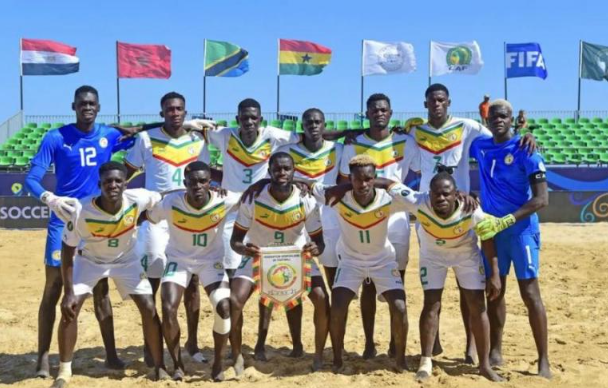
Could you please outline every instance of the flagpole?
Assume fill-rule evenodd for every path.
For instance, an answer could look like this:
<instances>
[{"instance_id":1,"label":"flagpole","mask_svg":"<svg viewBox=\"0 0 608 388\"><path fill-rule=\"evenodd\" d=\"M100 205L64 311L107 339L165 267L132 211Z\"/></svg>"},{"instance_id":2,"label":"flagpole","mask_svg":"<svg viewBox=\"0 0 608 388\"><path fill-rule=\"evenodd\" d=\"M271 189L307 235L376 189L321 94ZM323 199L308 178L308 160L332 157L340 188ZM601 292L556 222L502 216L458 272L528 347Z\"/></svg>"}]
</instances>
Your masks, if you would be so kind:
<instances>
[{"instance_id":1,"label":"flagpole","mask_svg":"<svg viewBox=\"0 0 608 388\"><path fill-rule=\"evenodd\" d=\"M277 56L277 101L276 110L277 120L279 120L280 104L280 39L278 39L277 42L277 49L278 47Z\"/></svg>"},{"instance_id":2,"label":"flagpole","mask_svg":"<svg viewBox=\"0 0 608 388\"><path fill-rule=\"evenodd\" d=\"M23 65L21 61L22 45L22 37L20 40L20 110L23 111L24 109L24 105L23 100L24 102L23 95Z\"/></svg>"},{"instance_id":3,"label":"flagpole","mask_svg":"<svg viewBox=\"0 0 608 388\"><path fill-rule=\"evenodd\" d=\"M508 100L507 81L507 71L506 52L506 42L503 42L503 47L504 67L504 99L507 100Z\"/></svg>"},{"instance_id":4,"label":"flagpole","mask_svg":"<svg viewBox=\"0 0 608 388\"><path fill-rule=\"evenodd\" d=\"M576 120L578 121L580 117L581 103L581 86L582 64L582 40L579 40L579 62L578 83L578 94L577 105Z\"/></svg>"},{"instance_id":5,"label":"flagpole","mask_svg":"<svg viewBox=\"0 0 608 388\"><path fill-rule=\"evenodd\" d=\"M116 76L117 96L117 122L120 123L120 114L121 116L120 107L120 93L119 72L119 68L118 47L118 41L116 41Z\"/></svg>"},{"instance_id":6,"label":"flagpole","mask_svg":"<svg viewBox=\"0 0 608 388\"><path fill-rule=\"evenodd\" d=\"M207 51L206 43L207 39L204 39L204 51L203 64L204 62L203 70L204 74L203 75L203 117L206 118L206 72L205 68L206 56L206 49Z\"/></svg>"},{"instance_id":7,"label":"flagpole","mask_svg":"<svg viewBox=\"0 0 608 388\"><path fill-rule=\"evenodd\" d=\"M361 89L360 87L361 92L360 101L360 111L361 119L362 121L364 102L364 86L363 65L364 57L363 59L364 47L364 40L362 40L361 62Z\"/></svg>"},{"instance_id":8,"label":"flagpole","mask_svg":"<svg viewBox=\"0 0 608 388\"><path fill-rule=\"evenodd\" d=\"M429 69L428 86L432 85L431 84L431 80L432 62L432 41L430 41L429 44Z\"/></svg>"}]
</instances>

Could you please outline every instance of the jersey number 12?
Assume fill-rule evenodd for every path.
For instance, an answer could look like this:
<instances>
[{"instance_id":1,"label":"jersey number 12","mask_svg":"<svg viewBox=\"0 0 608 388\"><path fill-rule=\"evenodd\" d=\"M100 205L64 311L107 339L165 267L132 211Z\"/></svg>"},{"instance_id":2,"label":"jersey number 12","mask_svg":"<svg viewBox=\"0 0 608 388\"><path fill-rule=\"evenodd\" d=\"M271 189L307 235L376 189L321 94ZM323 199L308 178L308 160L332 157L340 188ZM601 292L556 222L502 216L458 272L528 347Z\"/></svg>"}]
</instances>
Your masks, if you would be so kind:
<instances>
[{"instance_id":1,"label":"jersey number 12","mask_svg":"<svg viewBox=\"0 0 608 388\"><path fill-rule=\"evenodd\" d=\"M85 148L79 148L81 167L88 166L93 166L97 165L96 161L94 159L96 156L96 149L93 147L89 147Z\"/></svg>"}]
</instances>

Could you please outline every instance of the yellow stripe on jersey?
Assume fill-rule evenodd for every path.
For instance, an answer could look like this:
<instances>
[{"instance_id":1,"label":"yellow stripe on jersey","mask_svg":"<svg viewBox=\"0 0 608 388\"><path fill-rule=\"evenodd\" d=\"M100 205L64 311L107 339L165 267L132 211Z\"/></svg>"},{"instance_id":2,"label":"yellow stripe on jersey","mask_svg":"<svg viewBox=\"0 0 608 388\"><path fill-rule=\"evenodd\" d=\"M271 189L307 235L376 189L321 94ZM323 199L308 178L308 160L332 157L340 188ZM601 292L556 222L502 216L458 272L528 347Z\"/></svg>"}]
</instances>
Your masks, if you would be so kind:
<instances>
[{"instance_id":1,"label":"yellow stripe on jersey","mask_svg":"<svg viewBox=\"0 0 608 388\"><path fill-rule=\"evenodd\" d=\"M288 151L294 160L294 167L297 172L310 178L316 178L325 175L336 167L336 154L335 147L318 154L308 155L303 154L293 147Z\"/></svg>"},{"instance_id":2,"label":"yellow stripe on jersey","mask_svg":"<svg viewBox=\"0 0 608 388\"><path fill-rule=\"evenodd\" d=\"M356 142L354 143L355 153L357 155L362 154L366 154L372 157L376 164L376 169L381 169L392 164L397 163L403 159L405 150L406 140L402 140L395 142L392 141L392 134L389 138L372 145Z\"/></svg>"},{"instance_id":3,"label":"yellow stripe on jersey","mask_svg":"<svg viewBox=\"0 0 608 388\"><path fill-rule=\"evenodd\" d=\"M254 220L269 228L277 230L286 230L294 227L305 221L305 211L303 203L300 202L293 206L283 210L277 210L261 202L255 201Z\"/></svg>"},{"instance_id":4,"label":"yellow stripe on jersey","mask_svg":"<svg viewBox=\"0 0 608 388\"><path fill-rule=\"evenodd\" d=\"M361 211L354 209L341 200L336 206L339 215L347 222L357 228L365 230L369 229L385 220L390 214L390 202L383 206L370 211Z\"/></svg>"},{"instance_id":5,"label":"yellow stripe on jersey","mask_svg":"<svg viewBox=\"0 0 608 388\"><path fill-rule=\"evenodd\" d=\"M101 220L89 218L85 219L87 230L95 237L112 238L116 238L126 233L134 228L137 220L138 210L137 204L133 204L128 208L124 210L117 220ZM95 205L94 200L93 198L93 204Z\"/></svg>"},{"instance_id":6,"label":"yellow stripe on jersey","mask_svg":"<svg viewBox=\"0 0 608 388\"><path fill-rule=\"evenodd\" d=\"M194 233L201 233L217 226L224 218L226 214L225 202L222 202L200 214L189 213L173 205L171 215L172 225L182 230Z\"/></svg>"},{"instance_id":7,"label":"yellow stripe on jersey","mask_svg":"<svg viewBox=\"0 0 608 388\"><path fill-rule=\"evenodd\" d=\"M269 159L271 152L271 147L270 140L268 139L256 146L249 149L233 134L231 134L228 144L227 151L230 156L238 162L246 167L250 167L259 163L264 162Z\"/></svg>"},{"instance_id":8,"label":"yellow stripe on jersey","mask_svg":"<svg viewBox=\"0 0 608 388\"><path fill-rule=\"evenodd\" d=\"M444 129L437 130L437 132L421 127L416 128L415 136L417 144L423 149L434 154L440 154L461 144L464 130L464 124L460 122Z\"/></svg>"},{"instance_id":9,"label":"yellow stripe on jersey","mask_svg":"<svg viewBox=\"0 0 608 388\"><path fill-rule=\"evenodd\" d=\"M471 215L466 216L457 220L457 221L447 224L443 224L432 216L419 209L416 216L426 232L432 236L439 239L454 239L464 236L471 228L471 224L472 220Z\"/></svg>"},{"instance_id":10,"label":"yellow stripe on jersey","mask_svg":"<svg viewBox=\"0 0 608 388\"><path fill-rule=\"evenodd\" d=\"M167 141L150 137L153 157L176 167L180 167L198 159L200 153L203 145L203 141L199 139L188 140L188 141L182 143L178 143L174 140Z\"/></svg>"}]
</instances>

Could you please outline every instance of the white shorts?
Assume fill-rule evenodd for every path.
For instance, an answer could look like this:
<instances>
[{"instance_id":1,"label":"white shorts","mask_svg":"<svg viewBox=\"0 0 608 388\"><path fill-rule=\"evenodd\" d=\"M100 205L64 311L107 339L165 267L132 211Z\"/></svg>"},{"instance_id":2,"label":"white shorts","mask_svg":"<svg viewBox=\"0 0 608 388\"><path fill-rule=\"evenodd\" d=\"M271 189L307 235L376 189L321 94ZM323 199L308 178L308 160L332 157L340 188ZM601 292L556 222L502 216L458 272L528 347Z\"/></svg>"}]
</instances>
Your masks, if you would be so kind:
<instances>
[{"instance_id":1,"label":"white shorts","mask_svg":"<svg viewBox=\"0 0 608 388\"><path fill-rule=\"evenodd\" d=\"M233 232L234 224L238 215L238 211L231 210L226 216L222 236L225 250L224 265L225 269L234 269L238 268L242 260L242 256L231 249L230 241Z\"/></svg>"},{"instance_id":2,"label":"white shorts","mask_svg":"<svg viewBox=\"0 0 608 388\"><path fill-rule=\"evenodd\" d=\"M233 278L243 278L248 280L254 283L253 276L253 257L244 257L241 263L237 269ZM311 277L319 276L320 277L322 276L318 266L315 260L313 258L312 262L311 273Z\"/></svg>"},{"instance_id":3,"label":"white shorts","mask_svg":"<svg viewBox=\"0 0 608 388\"><path fill-rule=\"evenodd\" d=\"M127 300L131 294L139 295L152 295L152 288L145 272L141 266L139 261L135 255L123 263L119 264L99 264L76 254L74 261L73 274L73 289L75 295L92 294L93 289L100 280L104 278L112 278L122 298Z\"/></svg>"},{"instance_id":4,"label":"white shorts","mask_svg":"<svg viewBox=\"0 0 608 388\"><path fill-rule=\"evenodd\" d=\"M393 261L387 263L380 266L370 267L364 267L351 263L348 257L341 254L342 258L338 266L334 280L333 290L339 287L348 288L356 294L364 281L368 282L373 281L378 295L380 295L387 291L397 289L404 290L404 285L397 267L397 263Z\"/></svg>"},{"instance_id":5,"label":"white shorts","mask_svg":"<svg viewBox=\"0 0 608 388\"><path fill-rule=\"evenodd\" d=\"M334 267L334 268L338 266L338 259L336 251L337 243L339 239L340 235L340 229L331 229L327 230L323 229L323 236L325 247L324 251L319 257L319 263L325 267Z\"/></svg>"},{"instance_id":6,"label":"white shorts","mask_svg":"<svg viewBox=\"0 0 608 388\"><path fill-rule=\"evenodd\" d=\"M419 271L421 283L424 290L443 289L444 287L448 269L453 268L460 287L464 289L473 290L485 290L485 274L482 257L479 251L471 252L448 252L420 254L420 260Z\"/></svg>"},{"instance_id":7,"label":"white shorts","mask_svg":"<svg viewBox=\"0 0 608 388\"><path fill-rule=\"evenodd\" d=\"M405 270L409 261L409 250L410 232L409 215L405 212L392 213L389 219L388 232L388 238L395 248L396 257L396 261L398 265L398 269L402 271Z\"/></svg>"},{"instance_id":8,"label":"white shorts","mask_svg":"<svg viewBox=\"0 0 608 388\"><path fill-rule=\"evenodd\" d=\"M156 224L151 223L147 221L142 224L138 231L138 251L141 258L141 265L146 271L149 278L161 278L165 270L166 260L165 250L169 240L168 223L164 220Z\"/></svg>"},{"instance_id":9,"label":"white shorts","mask_svg":"<svg viewBox=\"0 0 608 388\"><path fill-rule=\"evenodd\" d=\"M200 284L204 287L219 282L228 282L229 280L223 266L223 257L209 258L206 257L203 262L197 263L193 263L190 261L178 260L168 256L167 265L161 281L161 283L170 282L175 283L184 288L188 286L193 275L198 275Z\"/></svg>"}]
</instances>

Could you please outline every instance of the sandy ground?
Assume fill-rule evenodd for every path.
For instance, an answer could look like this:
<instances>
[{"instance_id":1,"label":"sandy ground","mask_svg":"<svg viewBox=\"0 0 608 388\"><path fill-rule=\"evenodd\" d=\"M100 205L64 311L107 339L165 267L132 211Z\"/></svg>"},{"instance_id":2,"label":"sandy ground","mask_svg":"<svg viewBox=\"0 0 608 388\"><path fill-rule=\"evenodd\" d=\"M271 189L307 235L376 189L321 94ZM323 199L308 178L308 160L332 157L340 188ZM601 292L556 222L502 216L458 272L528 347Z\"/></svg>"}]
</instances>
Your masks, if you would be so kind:
<instances>
[{"instance_id":1,"label":"sandy ground","mask_svg":"<svg viewBox=\"0 0 608 388\"><path fill-rule=\"evenodd\" d=\"M608 278L608 223L590 225L544 224L542 228L543 237L541 286L548 314L550 356L554 377L552 382L536 377L536 352L525 312L511 273L507 296L509 312L505 336L504 353L506 364L499 371L507 380L501 387L608 387L608 294L605 289ZM331 352L327 343L325 368L319 373L310 373L313 345L312 310L310 302L305 302L304 341L307 353L303 359L291 359L287 357L290 342L286 320L282 311L274 314L268 344L269 363L256 362L250 357L256 334L257 304L250 302L246 308L244 339L247 369L240 381L233 380L234 370L228 368L223 386L278 388L288 386L325 387L421 386L415 381L413 370L420 360L418 319L421 308L422 294L416 271L418 263L417 244L412 240L411 259L406 281L410 327L407 352L410 371L399 376L389 369L392 364L386 355L389 336L388 307L384 304L379 304L375 338L379 354L373 361L363 361L360 356L364 343L358 303L352 305L347 329L345 347L347 351L345 375L335 375L330 372ZM42 259L45 231L14 231L0 230L0 276L2 287L0 294L0 384L21 387L49 387L52 381L33 378L37 339L37 314L44 276ZM92 301L87 301L79 320L80 329L73 367L74 377L70 386L112 388L136 386L146 387L175 386L174 382L155 383L149 380L150 373L143 363L140 319L132 302L122 302L112 286L116 338L120 356L130 364L125 371L111 372L103 368L103 349L98 327L92 309ZM430 386L453 387L487 387L491 384L476 374L474 368L462 364L464 337L457 300L455 281L450 274L445 291L441 327L441 334L445 351L436 359ZM208 358L212 358L211 337L212 313L206 297L202 305L199 342ZM183 385L209 385L210 365L187 362L189 375ZM51 346L53 375L58 371L57 341L55 337ZM180 311L182 329L185 329L184 312Z\"/></svg>"}]
</instances>

